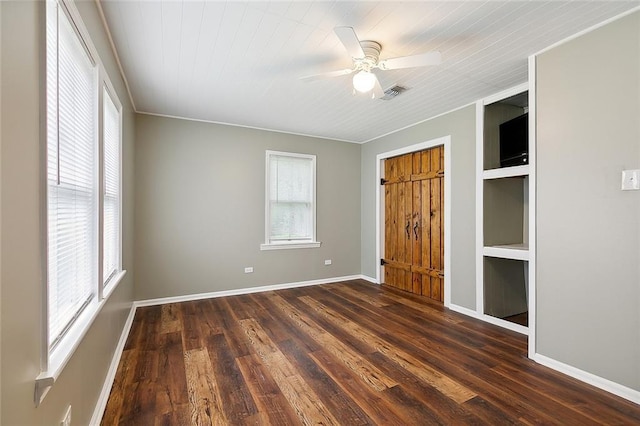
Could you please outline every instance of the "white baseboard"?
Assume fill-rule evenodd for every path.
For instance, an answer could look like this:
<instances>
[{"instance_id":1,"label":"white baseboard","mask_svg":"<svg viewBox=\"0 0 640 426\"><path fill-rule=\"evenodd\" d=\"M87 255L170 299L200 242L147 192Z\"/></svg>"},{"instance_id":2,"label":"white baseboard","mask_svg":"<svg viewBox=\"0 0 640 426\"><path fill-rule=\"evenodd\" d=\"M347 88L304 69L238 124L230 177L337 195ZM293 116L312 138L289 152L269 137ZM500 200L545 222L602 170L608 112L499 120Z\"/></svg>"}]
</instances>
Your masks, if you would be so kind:
<instances>
[{"instance_id":1,"label":"white baseboard","mask_svg":"<svg viewBox=\"0 0 640 426\"><path fill-rule=\"evenodd\" d=\"M640 405L640 391L630 388L609 380L569 365L537 353L532 358L535 362L572 377L591 385Z\"/></svg>"},{"instance_id":2,"label":"white baseboard","mask_svg":"<svg viewBox=\"0 0 640 426\"><path fill-rule=\"evenodd\" d=\"M374 284L380 284L376 279L365 275L359 275L359 278Z\"/></svg>"},{"instance_id":3,"label":"white baseboard","mask_svg":"<svg viewBox=\"0 0 640 426\"><path fill-rule=\"evenodd\" d=\"M527 327L495 317L488 315L484 314L477 317L486 322L518 333L528 336L529 332Z\"/></svg>"},{"instance_id":4,"label":"white baseboard","mask_svg":"<svg viewBox=\"0 0 640 426\"><path fill-rule=\"evenodd\" d=\"M353 275L349 276L345 276L314 280L263 286L245 288L232 290L228 290L170 297L142 300L134 302L134 306L138 307L145 306L151 306L164 304L198 300L205 299L248 294L262 292L285 289L309 286L347 281L357 279L362 279L369 280L362 275Z\"/></svg>"},{"instance_id":5,"label":"white baseboard","mask_svg":"<svg viewBox=\"0 0 640 426\"><path fill-rule=\"evenodd\" d=\"M489 315L480 314L473 310L453 304L449 304L448 308L454 311L491 324L496 325L501 327L521 334L528 335L528 328L520 325L503 320L499 318L493 317Z\"/></svg>"},{"instance_id":6,"label":"white baseboard","mask_svg":"<svg viewBox=\"0 0 640 426\"><path fill-rule=\"evenodd\" d=\"M453 304L449 304L448 308L454 311L477 319L482 319L480 315L478 315L476 311L457 305Z\"/></svg>"},{"instance_id":7,"label":"white baseboard","mask_svg":"<svg viewBox=\"0 0 640 426\"><path fill-rule=\"evenodd\" d=\"M110 394L111 390L123 351L135 316L136 307L134 303L131 308L127 319L124 326L117 345L113 355L111 363L93 414L90 423L91 426L96 426L100 425Z\"/></svg>"},{"instance_id":8,"label":"white baseboard","mask_svg":"<svg viewBox=\"0 0 640 426\"><path fill-rule=\"evenodd\" d=\"M635 390L617 383L590 373L540 354L536 354L531 358L533 361L586 383L638 404L640 404L640 391ZM504 327L504 324L493 322L489 316L480 314L471 309L452 304L450 304L449 309L476 319L495 324ZM516 329L512 331L522 332Z\"/></svg>"}]
</instances>

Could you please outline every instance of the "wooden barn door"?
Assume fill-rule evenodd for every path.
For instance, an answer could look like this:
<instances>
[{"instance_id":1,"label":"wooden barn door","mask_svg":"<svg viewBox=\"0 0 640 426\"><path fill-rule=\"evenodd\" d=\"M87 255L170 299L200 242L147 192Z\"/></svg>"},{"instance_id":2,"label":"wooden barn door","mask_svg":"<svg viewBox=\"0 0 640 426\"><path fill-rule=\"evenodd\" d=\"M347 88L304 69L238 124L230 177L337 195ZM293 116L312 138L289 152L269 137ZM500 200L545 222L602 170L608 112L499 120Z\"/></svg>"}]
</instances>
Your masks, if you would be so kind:
<instances>
[{"instance_id":1,"label":"wooden barn door","mask_svg":"<svg viewBox=\"0 0 640 426\"><path fill-rule=\"evenodd\" d=\"M384 266L384 284L414 293L423 295L438 301L443 301L444 263L443 211L444 203L443 179L444 173L444 148L440 146L423 151L385 159L385 177L383 181L385 188L385 253L382 262Z\"/></svg>"}]
</instances>

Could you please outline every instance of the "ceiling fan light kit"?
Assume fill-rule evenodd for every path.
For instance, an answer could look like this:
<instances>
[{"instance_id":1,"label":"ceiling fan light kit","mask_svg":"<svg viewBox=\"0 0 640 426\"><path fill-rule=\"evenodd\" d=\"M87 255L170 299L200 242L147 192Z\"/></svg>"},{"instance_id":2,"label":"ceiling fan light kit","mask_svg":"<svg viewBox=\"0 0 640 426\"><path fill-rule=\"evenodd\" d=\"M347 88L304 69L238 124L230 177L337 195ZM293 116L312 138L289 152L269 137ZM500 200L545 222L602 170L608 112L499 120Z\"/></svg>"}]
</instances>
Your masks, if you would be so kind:
<instances>
[{"instance_id":1,"label":"ceiling fan light kit","mask_svg":"<svg viewBox=\"0 0 640 426\"><path fill-rule=\"evenodd\" d=\"M354 75L353 80L353 85L354 89L361 93L365 93L370 91L375 87L376 76L368 71L362 70Z\"/></svg>"},{"instance_id":2,"label":"ceiling fan light kit","mask_svg":"<svg viewBox=\"0 0 640 426\"><path fill-rule=\"evenodd\" d=\"M335 27L334 31L352 59L353 63L352 68L303 77L303 79L310 80L326 77L333 77L355 73L352 80L354 90L364 94L372 91L372 98L381 98L386 95L381 86L376 75L372 71L373 69L386 70L400 69L432 65L438 65L441 61L440 52L435 51L414 55L382 60L378 60L383 46L376 41L368 40L360 41L352 27Z\"/></svg>"}]
</instances>

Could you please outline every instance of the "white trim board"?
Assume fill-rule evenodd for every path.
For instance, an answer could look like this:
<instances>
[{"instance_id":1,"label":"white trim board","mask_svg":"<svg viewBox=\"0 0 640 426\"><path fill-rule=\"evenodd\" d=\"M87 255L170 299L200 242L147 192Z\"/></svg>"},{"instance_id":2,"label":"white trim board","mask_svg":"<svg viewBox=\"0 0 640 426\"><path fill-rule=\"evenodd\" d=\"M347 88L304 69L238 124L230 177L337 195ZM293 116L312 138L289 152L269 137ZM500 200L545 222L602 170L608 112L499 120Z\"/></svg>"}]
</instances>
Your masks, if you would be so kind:
<instances>
[{"instance_id":1,"label":"white trim board","mask_svg":"<svg viewBox=\"0 0 640 426\"><path fill-rule=\"evenodd\" d=\"M529 179L528 198L529 206L528 218L529 222L528 277L528 304L529 310L528 327L529 331L528 346L528 354L529 358L533 358L536 353L537 306L536 260L537 242L537 219L536 215L537 209L537 170L536 166L537 156L537 130L536 126L537 120L537 105L536 100L537 96L536 73L536 56L531 55L528 60L529 90L528 100L529 114L529 144L528 148L529 170Z\"/></svg>"},{"instance_id":2,"label":"white trim board","mask_svg":"<svg viewBox=\"0 0 640 426\"><path fill-rule=\"evenodd\" d=\"M533 54L533 56L537 56L580 37L596 30L618 20L623 18L636 12L640 11L640 6L637 6L618 15L605 20L583 30L569 36L538 51Z\"/></svg>"},{"instance_id":3,"label":"white trim board","mask_svg":"<svg viewBox=\"0 0 640 426\"><path fill-rule=\"evenodd\" d=\"M309 286L334 283L359 279L364 279L370 282L370 278L362 275L352 275L348 276L336 277L313 280L287 283L237 289L194 294L142 300L133 302L135 307L160 305L165 304L199 300L204 299L241 295L270 291Z\"/></svg>"},{"instance_id":4,"label":"white trim board","mask_svg":"<svg viewBox=\"0 0 640 426\"><path fill-rule=\"evenodd\" d=\"M509 88L494 94L486 97L481 100L482 104L486 106L514 96L529 90L529 83L528 81Z\"/></svg>"},{"instance_id":5,"label":"white trim board","mask_svg":"<svg viewBox=\"0 0 640 426\"><path fill-rule=\"evenodd\" d=\"M372 138L361 143L363 144L371 142L402 131L418 125L438 118L458 111L468 107L475 104L475 102L470 103L466 104L435 115L406 126Z\"/></svg>"},{"instance_id":6,"label":"white trim board","mask_svg":"<svg viewBox=\"0 0 640 426\"><path fill-rule=\"evenodd\" d=\"M117 65L118 69L126 90L129 97L129 100L134 111L138 111L134 101L130 88L129 83L127 79L122 66L121 61L114 43L113 39L112 34L107 23L105 15L100 0L94 0L99 13L100 17L102 23L109 42L110 47Z\"/></svg>"},{"instance_id":7,"label":"white trim board","mask_svg":"<svg viewBox=\"0 0 640 426\"><path fill-rule=\"evenodd\" d=\"M448 308L456 312L473 318L474 319L478 320L495 325L504 329L507 329L516 332L520 334L527 335L528 331L527 327L522 326L518 324L513 323L488 315L484 314L480 314L473 310L468 308L457 305L451 304Z\"/></svg>"},{"instance_id":8,"label":"white trim board","mask_svg":"<svg viewBox=\"0 0 640 426\"><path fill-rule=\"evenodd\" d=\"M640 391L627 387L612 381L561 362L546 356L536 353L531 359L540 364L593 386L640 405Z\"/></svg>"},{"instance_id":9,"label":"white trim board","mask_svg":"<svg viewBox=\"0 0 640 426\"><path fill-rule=\"evenodd\" d=\"M450 304L449 309L458 313L471 317L475 319L481 319L477 312L471 309L461 306L453 304Z\"/></svg>"},{"instance_id":10,"label":"white trim board","mask_svg":"<svg viewBox=\"0 0 640 426\"><path fill-rule=\"evenodd\" d=\"M640 391L624 386L612 381L585 371L543 355L536 353L529 356L534 362L566 375L603 390L640 405ZM489 322L486 315L480 315L471 309L453 304L448 308L454 311L482 321ZM529 329L529 338L531 338L531 329ZM519 330L512 330L518 332L522 332Z\"/></svg>"},{"instance_id":11,"label":"white trim board","mask_svg":"<svg viewBox=\"0 0 640 426\"><path fill-rule=\"evenodd\" d=\"M484 101L479 99L476 103L475 119L476 137L476 180L475 178L476 190L475 198L476 204L476 210L475 214L476 220L476 245L475 249L476 255L476 290L475 311L469 310L474 313L472 316L480 319L480 313L484 313L484 259L483 255L484 241L484 208L483 204L484 170Z\"/></svg>"},{"instance_id":12,"label":"white trim board","mask_svg":"<svg viewBox=\"0 0 640 426\"><path fill-rule=\"evenodd\" d=\"M247 125L204 119L184 117L175 115L155 113L141 110L136 110L136 113L146 115L165 118L190 121L211 124L219 125L242 128L246 129L263 131L284 134L320 139L331 141L345 142L346 143L360 144L365 143L351 140L332 138L324 136L294 132Z\"/></svg>"},{"instance_id":13,"label":"white trim board","mask_svg":"<svg viewBox=\"0 0 640 426\"><path fill-rule=\"evenodd\" d=\"M112 358L102 389L95 407L90 423L90 425L100 425L110 394L122 354L134 320L136 310L136 306L132 304L131 308Z\"/></svg>"},{"instance_id":14,"label":"white trim board","mask_svg":"<svg viewBox=\"0 0 640 426\"><path fill-rule=\"evenodd\" d=\"M445 225L444 232L444 269L445 273L444 282L444 306L448 308L451 303L451 200L452 193L451 188L452 165L451 156L451 136L448 135L416 144L381 153L376 156L376 179L374 183L376 187L376 254L375 262L376 266L376 279L377 283L382 283L380 259L382 258L382 250L384 246L384 233L382 227L384 223L384 204L382 200L384 188L380 183L383 173L382 163L385 159L396 156L424 150L438 146L444 146L444 221Z\"/></svg>"},{"instance_id":15,"label":"white trim board","mask_svg":"<svg viewBox=\"0 0 640 426\"><path fill-rule=\"evenodd\" d=\"M381 283L375 278L373 278L365 275L361 275L360 278L373 284L375 284L379 285Z\"/></svg>"}]
</instances>

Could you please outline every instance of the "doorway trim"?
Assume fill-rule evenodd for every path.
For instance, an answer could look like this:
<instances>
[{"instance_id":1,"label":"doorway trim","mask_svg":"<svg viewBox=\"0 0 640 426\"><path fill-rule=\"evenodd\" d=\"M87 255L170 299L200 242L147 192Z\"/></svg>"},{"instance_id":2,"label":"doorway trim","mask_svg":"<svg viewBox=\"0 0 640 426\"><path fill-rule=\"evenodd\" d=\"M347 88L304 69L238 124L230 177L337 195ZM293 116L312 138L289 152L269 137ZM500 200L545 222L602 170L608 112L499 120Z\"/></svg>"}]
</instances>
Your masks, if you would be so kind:
<instances>
[{"instance_id":1,"label":"doorway trim","mask_svg":"<svg viewBox=\"0 0 640 426\"><path fill-rule=\"evenodd\" d=\"M442 137L401 148L381 153L376 156L376 225L376 280L378 284L382 284L382 267L379 260L383 258L385 210L383 203L384 197L384 187L380 183L384 175L383 161L388 158L410 153L421 151L438 146L444 146L444 245L444 268L445 272L444 283L444 306L448 308L451 303L451 185L452 168L451 163L451 135Z\"/></svg>"}]
</instances>

